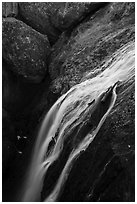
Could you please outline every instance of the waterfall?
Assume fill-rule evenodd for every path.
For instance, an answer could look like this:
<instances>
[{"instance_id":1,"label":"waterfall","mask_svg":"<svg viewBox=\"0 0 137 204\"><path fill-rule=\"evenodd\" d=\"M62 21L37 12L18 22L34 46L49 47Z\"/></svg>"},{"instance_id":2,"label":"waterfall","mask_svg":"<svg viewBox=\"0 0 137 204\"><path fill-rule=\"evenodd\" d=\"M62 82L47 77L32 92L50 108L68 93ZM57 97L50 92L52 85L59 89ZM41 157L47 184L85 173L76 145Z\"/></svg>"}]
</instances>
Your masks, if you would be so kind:
<instances>
[{"instance_id":1,"label":"waterfall","mask_svg":"<svg viewBox=\"0 0 137 204\"><path fill-rule=\"evenodd\" d=\"M40 201L40 195L42 190L44 177L47 173L49 168L55 161L59 159L65 145L69 141L71 145L69 155L56 183L52 191L45 199L45 201L56 201L67 179L73 165L76 160L87 148L94 139L110 112L112 110L117 98L117 88L119 83L123 82L125 83L134 77L135 59L134 42L129 42L120 49L109 58L102 67L100 67L101 72L92 79L93 70L86 76L84 81L71 88L68 92L59 98L46 115L43 121L39 132L37 138L31 160L31 164L26 176L26 180L22 190L22 201L30 202Z\"/></svg>"}]
</instances>

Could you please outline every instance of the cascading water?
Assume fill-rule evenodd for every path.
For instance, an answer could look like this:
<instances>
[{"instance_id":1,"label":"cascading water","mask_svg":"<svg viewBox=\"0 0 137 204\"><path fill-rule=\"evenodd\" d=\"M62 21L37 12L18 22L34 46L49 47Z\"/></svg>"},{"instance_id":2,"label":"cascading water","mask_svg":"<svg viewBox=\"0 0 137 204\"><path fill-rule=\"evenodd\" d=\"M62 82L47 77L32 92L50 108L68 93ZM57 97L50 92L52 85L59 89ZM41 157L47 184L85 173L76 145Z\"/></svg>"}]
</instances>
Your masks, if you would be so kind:
<instances>
[{"instance_id":1,"label":"cascading water","mask_svg":"<svg viewBox=\"0 0 137 204\"><path fill-rule=\"evenodd\" d=\"M46 175L50 166L59 158L66 144L69 142L70 148L63 168L52 190L48 196L44 198L47 201L56 201L67 179L71 169L74 163L81 153L85 151L97 134L114 105L117 97L116 89L119 82L127 81L134 77L134 60L135 56L134 47L134 42L130 42L125 45L119 50L108 60L100 70L104 70L93 78L89 77L93 75L93 71L86 76L86 80L70 89L67 93L60 97L47 114L43 122L38 135L34 149L30 166L23 189L22 201L40 201L40 199L44 178Z\"/></svg>"}]
</instances>

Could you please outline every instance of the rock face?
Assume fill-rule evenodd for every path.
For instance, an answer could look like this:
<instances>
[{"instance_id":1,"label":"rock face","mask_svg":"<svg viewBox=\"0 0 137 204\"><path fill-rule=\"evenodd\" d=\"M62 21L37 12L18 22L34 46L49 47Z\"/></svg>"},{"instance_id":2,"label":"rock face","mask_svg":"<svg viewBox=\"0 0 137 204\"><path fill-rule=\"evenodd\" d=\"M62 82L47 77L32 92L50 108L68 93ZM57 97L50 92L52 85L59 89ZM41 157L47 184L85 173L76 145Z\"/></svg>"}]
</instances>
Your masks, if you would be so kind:
<instances>
[{"instance_id":1,"label":"rock face","mask_svg":"<svg viewBox=\"0 0 137 204\"><path fill-rule=\"evenodd\" d=\"M44 36L22 22L13 18L5 18L7 19L3 19L2 38L2 49L3 57L7 63L11 65L13 71L17 74L30 81L36 82L40 82L45 76L47 71L47 57L49 53L50 46L48 40L46 36Z\"/></svg>"},{"instance_id":2,"label":"rock face","mask_svg":"<svg viewBox=\"0 0 137 204\"><path fill-rule=\"evenodd\" d=\"M16 17L18 14L18 3L16 2L2 2L2 16L5 17Z\"/></svg>"},{"instance_id":3,"label":"rock face","mask_svg":"<svg viewBox=\"0 0 137 204\"><path fill-rule=\"evenodd\" d=\"M67 32L63 33L59 40L52 48L50 58L49 69L50 75L53 80L53 92L62 94L69 90L73 86L81 81L83 77L86 73L92 69L95 74L94 69L98 73L105 60L114 52L118 49L124 44L128 42L134 38L134 7L134 3L113 3L100 10L87 21L81 24L70 34Z\"/></svg>"},{"instance_id":4,"label":"rock face","mask_svg":"<svg viewBox=\"0 0 137 204\"><path fill-rule=\"evenodd\" d=\"M57 99L75 85L89 78L92 78L102 72L106 68L105 63L108 59L112 59L113 54L126 44L134 41L135 37L135 3L122 2L108 3L88 3L60 2L56 3L44 2L27 2L13 3L4 2L2 10L3 14L2 53L3 51L3 85L2 89L3 115L3 139L2 143L3 171L3 201L15 202L18 189L24 181L24 176L30 163L30 157L41 121ZM70 174L60 195L57 200L60 201L95 202L99 201L104 202L120 201L118 202L129 202L134 201L135 190L134 186L135 166L134 150L135 106L135 89L134 77L126 83L120 82L118 86L118 95L114 106L106 120L93 141L86 150L76 161L70 170ZM45 179L41 195L42 201L50 194L65 164L66 158L72 146L70 141L66 140L65 146L59 159L51 166ZM76 133L72 131L72 139Z\"/></svg>"},{"instance_id":5,"label":"rock face","mask_svg":"<svg viewBox=\"0 0 137 204\"><path fill-rule=\"evenodd\" d=\"M71 172L58 200L60 202L85 202L102 202L123 201L130 202L135 200L135 191L134 186L135 178L135 154L134 147L135 134L134 130L135 120L135 96L134 77L129 82L120 84L118 93L118 97L111 113L106 120L95 139L90 145L86 152L81 155L71 169ZM71 34L68 32L64 32L57 43L53 47L50 57L49 70L51 78L53 79L51 88L52 92L61 95L67 91L76 84L88 78L89 71L93 70L93 75L91 74L89 78L93 77L104 70L103 64L115 51L127 43L134 40L135 36L135 32L134 28L135 22L135 3L112 3L99 11L86 22L84 22L75 29ZM63 164L65 155L71 146L68 141L68 146L65 146L63 153L50 170L45 179L42 195L42 200L52 192L54 183L58 177L61 170L60 169Z\"/></svg>"},{"instance_id":6,"label":"rock face","mask_svg":"<svg viewBox=\"0 0 137 204\"><path fill-rule=\"evenodd\" d=\"M83 153L75 164L72 169L69 177L61 196L58 201L61 202L65 201L68 202L82 201L89 202L119 202L130 202L135 200L134 192L135 172L135 148L134 144L135 136L134 128L135 120L135 85L133 77L128 83L124 83L120 85L118 93L118 97L115 105L109 116L100 130L95 139L88 148L85 153Z\"/></svg>"},{"instance_id":7,"label":"rock face","mask_svg":"<svg viewBox=\"0 0 137 204\"><path fill-rule=\"evenodd\" d=\"M27 23L40 32L47 35L49 39L52 44L57 40L62 31L66 30L75 25L79 22L90 12L94 12L101 7L105 3L89 3L81 2L83 3L65 2L52 3L46 2L42 3L36 2L37 3L30 2L26 2L28 3L22 2L24 3L19 3L19 12L22 17Z\"/></svg>"},{"instance_id":8,"label":"rock face","mask_svg":"<svg viewBox=\"0 0 137 204\"><path fill-rule=\"evenodd\" d=\"M116 92L117 92L117 96L116 101L109 115L94 139L90 144L87 149L83 152L79 158L77 157L74 163L70 166L69 171L64 174L65 185L61 190L59 195L56 201L63 202L82 202L86 201L91 202L102 202L123 201L130 202L135 200L134 184L135 180L134 176L135 172L135 157L135 129L134 131L135 124L135 86L134 65L133 61L133 75L130 75L126 81L119 82ZM62 149L60 156L51 166L48 173L46 175L42 195L42 202L47 196L52 195L51 198L55 195L52 191L58 193L58 191L53 191L56 185L56 181L59 184L58 180L59 176L67 166L69 159L69 154L72 150L75 150L73 140L76 135L80 136L80 131L83 138L87 133L89 128L91 131L90 133L92 138L92 132L94 122L98 120L99 112L102 113L105 106L105 100L101 100L103 109L98 106L95 116L92 112L90 121L93 120L90 124L90 128L86 125L88 124L82 119L82 129L75 126L69 134ZM68 129L64 127L63 137L67 136L67 130L71 130L71 124ZM124 61L124 57L119 57L123 59L122 64L115 63L115 66L120 68L128 58ZM86 86L82 90L79 84L79 90L84 91L89 84L85 82L84 85ZM132 63L128 63L126 67L132 68ZM111 71L112 66L110 62L109 67ZM81 131L84 126L86 126L85 130ZM108 78L111 78L111 75L107 75ZM70 121L65 119L65 126L67 121ZM93 83L91 89L95 86ZM83 113L79 118L80 118L85 114ZM93 99L91 94L88 95ZM103 79L101 84L103 87ZM74 95L74 100L77 100ZM70 110L68 105L68 110ZM88 111L89 115L90 111ZM75 120L74 124L76 124Z\"/></svg>"}]
</instances>

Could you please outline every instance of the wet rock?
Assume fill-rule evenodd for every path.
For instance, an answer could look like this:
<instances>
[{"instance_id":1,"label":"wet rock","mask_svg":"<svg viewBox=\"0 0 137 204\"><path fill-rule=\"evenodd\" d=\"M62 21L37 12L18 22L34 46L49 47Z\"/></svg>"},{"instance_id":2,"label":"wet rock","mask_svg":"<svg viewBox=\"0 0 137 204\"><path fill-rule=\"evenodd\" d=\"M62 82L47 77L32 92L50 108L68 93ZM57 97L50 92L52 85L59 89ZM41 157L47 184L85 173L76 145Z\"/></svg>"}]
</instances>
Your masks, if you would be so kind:
<instances>
[{"instance_id":1,"label":"wet rock","mask_svg":"<svg viewBox=\"0 0 137 204\"><path fill-rule=\"evenodd\" d=\"M126 167L128 166L130 161L129 160L130 156L134 157L135 145L134 147L135 141L135 79L133 76L131 79L126 82L121 84L119 88L118 96L116 102L116 103L111 113L107 119L105 124L104 125L103 130L104 128L104 134L107 134L108 138L111 140L111 144L112 148L116 155L120 156L121 161L125 166Z\"/></svg>"},{"instance_id":2,"label":"wet rock","mask_svg":"<svg viewBox=\"0 0 137 204\"><path fill-rule=\"evenodd\" d=\"M47 70L47 57L49 53L49 47L50 49L49 43L47 37L39 33L28 26L24 23L20 21L13 18L5 18L7 19L3 19L2 38L2 47L3 57L6 62L11 65L10 68L11 68L13 72L27 80L33 82L39 82L45 77Z\"/></svg>"},{"instance_id":3,"label":"wet rock","mask_svg":"<svg viewBox=\"0 0 137 204\"><path fill-rule=\"evenodd\" d=\"M110 114L107 118L105 122L98 133L95 138L85 152L83 152L79 158L75 162L70 172L70 174L64 187L58 199L59 202L85 202L132 202L136 201L135 200L135 146L134 148L135 133L134 126L135 128L135 89L134 85L135 85L134 77L125 83L121 83L119 86L119 91L117 99L115 104Z\"/></svg>"},{"instance_id":4,"label":"wet rock","mask_svg":"<svg viewBox=\"0 0 137 204\"><path fill-rule=\"evenodd\" d=\"M67 180L58 197L56 201L61 202L130 202L135 202L135 148L134 144L135 136L135 129L134 131L135 123L135 81L134 76L125 82L121 82L118 84L117 93L118 95L115 104L107 118L105 122L94 139L86 150L81 153L80 157L77 157L70 169L70 172L68 176ZM56 182L61 173L61 172L65 165L69 154L72 150L73 144L72 146L70 142L64 144L64 147L59 157L50 167L45 177L44 183L41 195L42 201L51 194L53 190L56 185ZM74 127L74 131L72 131L70 139L74 138L76 133Z\"/></svg>"},{"instance_id":5,"label":"wet rock","mask_svg":"<svg viewBox=\"0 0 137 204\"><path fill-rule=\"evenodd\" d=\"M114 171L118 168L117 164L109 162L106 163L103 174L99 174L101 175L98 182L96 182L91 191L92 195L88 201L95 201L94 199L98 199L96 201L117 201L130 202L135 200L134 194L135 192L135 135L135 81L134 77L126 83L121 83L116 103L110 114L106 120L98 135L97 136L96 141L101 142L101 137L104 138L105 142L108 141L114 154L113 157L117 157L119 161L120 168L118 174L115 173L115 180L113 176ZM106 184L110 181L109 185ZM97 162L101 164L101 161ZM103 192L100 190L103 189ZM113 169L111 172L111 168ZM103 155L103 150L102 153Z\"/></svg>"},{"instance_id":6,"label":"wet rock","mask_svg":"<svg viewBox=\"0 0 137 204\"><path fill-rule=\"evenodd\" d=\"M130 15L131 15L133 19L134 17L132 14L134 14L135 10L135 3L133 2L127 2L123 3L123 2L116 3L117 2L113 3L113 9L111 11L111 17L110 15L111 21L118 21L123 19L121 18L128 17L128 19Z\"/></svg>"},{"instance_id":7,"label":"wet rock","mask_svg":"<svg viewBox=\"0 0 137 204\"><path fill-rule=\"evenodd\" d=\"M2 2L2 17L16 17L18 14L18 3L16 2Z\"/></svg>"},{"instance_id":8,"label":"wet rock","mask_svg":"<svg viewBox=\"0 0 137 204\"><path fill-rule=\"evenodd\" d=\"M45 2L35 2L37 3L31 2L21 2L23 3L19 3L19 12L23 19L25 21L31 26L35 29L42 33L47 35L49 39L52 44L57 40L62 31L63 31L72 27L76 26L78 22L80 22L85 16L91 12L92 13L94 12L104 5L106 3L88 3L84 2L80 3L70 2L51 2L53 3Z\"/></svg>"},{"instance_id":9,"label":"wet rock","mask_svg":"<svg viewBox=\"0 0 137 204\"><path fill-rule=\"evenodd\" d=\"M57 43L53 46L50 57L49 68L50 75L53 81L52 87L52 91L61 95L67 91L73 86L78 83L82 81L84 76L90 71L93 70L93 77L99 73L103 64L107 58L118 49L126 43L135 38L135 29L134 31L135 15L134 11L135 3L112 3L101 9L96 13L86 22L81 23L71 34L68 32L64 32L61 36ZM118 18L116 20L112 17L117 15L124 16L122 18Z\"/></svg>"},{"instance_id":10,"label":"wet rock","mask_svg":"<svg viewBox=\"0 0 137 204\"><path fill-rule=\"evenodd\" d=\"M45 64L48 63L46 59L49 48L46 48L48 39L20 21L10 18L4 19L3 56L7 62L6 69L3 65L3 104L5 109L13 113L12 117L21 136L27 135L21 130L25 130L28 133L27 138L33 137L33 140L28 141L18 145L24 153L28 152L22 161L20 153L16 159L15 135L14 128L11 123L11 119L6 111L4 111L3 118L3 168L8 170L8 175L4 180L4 190L5 194L3 201L11 201L11 197L15 203L12 194L17 195L17 191L20 187L21 179L25 173L27 160L29 159L34 140L34 134L30 135L33 130L36 135L35 127L40 123L41 115L44 119L45 114L58 98L76 84L86 79L88 73L93 69L93 74L89 78L93 77L104 69L103 64L109 56L126 43L134 40L134 3L113 3L102 9L80 25L71 32L67 31L62 34L58 42L54 45L50 59L50 76L45 73L47 73ZM134 77L126 83L121 83L119 86L118 96L114 107L97 135L87 150L81 154L72 167L67 181L57 201L86 201L93 202L97 201L110 202L118 201L129 202L134 201L134 180L134 129L135 125L134 96ZM50 23L45 19L44 21L54 29L49 28L47 32L52 35L50 41L55 42L58 37L63 30L67 29L67 26L73 25L73 18L69 19L71 12L66 13L65 8L55 20L56 15L52 15ZM43 198L52 190L52 186L55 182L62 169L64 159L70 146L66 146L61 158L55 166L49 175L48 186L45 182L42 194ZM41 32L44 27L43 21L43 13L39 10L38 16L42 15L37 19L31 13L32 21L26 18L26 22L33 26L32 27ZM39 84L32 84L25 81L26 77L28 81L38 82L45 76L45 83L44 80ZM35 3L21 3L20 11L27 4L35 5ZM28 49L28 37L32 39ZM38 60L39 57L44 63L44 67ZM60 5L65 5L67 9L68 3L60 3ZM11 169L7 168L7 164L11 164ZM51 85L50 77L54 80ZM48 3L36 3L40 5ZM35 7L36 11L40 6ZM63 20L63 15L67 16ZM18 182L18 187L14 184ZM51 6L49 10L53 11ZM82 19L76 15L76 18ZM33 49L35 45L37 49ZM40 27L38 26L40 21Z\"/></svg>"}]
</instances>

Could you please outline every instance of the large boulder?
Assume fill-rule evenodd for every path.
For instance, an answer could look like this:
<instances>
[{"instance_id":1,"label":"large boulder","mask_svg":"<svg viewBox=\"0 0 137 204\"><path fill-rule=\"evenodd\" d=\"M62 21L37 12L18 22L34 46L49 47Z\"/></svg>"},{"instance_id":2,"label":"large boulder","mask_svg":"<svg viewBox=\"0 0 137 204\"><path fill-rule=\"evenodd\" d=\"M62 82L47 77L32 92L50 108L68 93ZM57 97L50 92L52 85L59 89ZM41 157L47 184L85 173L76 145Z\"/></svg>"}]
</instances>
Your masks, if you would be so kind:
<instances>
[{"instance_id":1,"label":"large boulder","mask_svg":"<svg viewBox=\"0 0 137 204\"><path fill-rule=\"evenodd\" d=\"M110 114L103 125L93 141L88 148L85 153L82 154L78 160L73 166L69 177L62 192L61 196L58 201L61 202L65 201L68 202L78 202L82 201L95 202L135 202L135 86L134 77L127 82L120 85L118 93L118 97L114 106Z\"/></svg>"},{"instance_id":2,"label":"large boulder","mask_svg":"<svg viewBox=\"0 0 137 204\"><path fill-rule=\"evenodd\" d=\"M25 79L34 82L39 82L45 77L47 70L47 57L49 53L50 46L48 40L46 36L39 33L31 28L21 21L17 20L13 18L5 18L3 19L2 38L2 49L3 57L6 62L12 66L10 66L12 70L12 71L21 76Z\"/></svg>"},{"instance_id":3,"label":"large boulder","mask_svg":"<svg viewBox=\"0 0 137 204\"><path fill-rule=\"evenodd\" d=\"M77 25L77 23L81 21L85 16L91 12L93 13L103 5L106 3L90 3L84 2L80 3L70 2L51 2L53 3L45 2L22 2L20 3L19 4L19 11L20 15L23 19L25 21L31 26L40 32L47 35L49 39L52 44L57 40L62 31L63 31L71 27L73 27Z\"/></svg>"},{"instance_id":4,"label":"large boulder","mask_svg":"<svg viewBox=\"0 0 137 204\"><path fill-rule=\"evenodd\" d=\"M61 95L67 91L73 86L81 81L84 75L90 71L93 70L94 75L101 71L100 69L107 58L118 49L126 43L134 39L135 35L134 25L135 23L135 3L111 3L106 6L96 13L86 22L81 23L70 35L69 32L64 32L61 36L57 43L53 46L51 51L49 63L49 72L53 82L52 91Z\"/></svg>"},{"instance_id":5,"label":"large boulder","mask_svg":"<svg viewBox=\"0 0 137 204\"><path fill-rule=\"evenodd\" d=\"M134 202L135 198L135 81L134 70L127 80L118 83L117 91L117 97L114 105L101 128L86 150L78 157L71 163L69 171L64 173L63 169L67 168L66 161L70 159L69 153L75 150L73 140L76 136L79 137L81 132L82 137L87 136L88 128L87 123L83 120L80 129L76 126L70 125L67 133L67 127L64 131L64 138L65 138L61 153L56 161L50 167L45 177L42 193L42 201L51 194L56 184L59 184L58 179L62 171L64 174L64 178L66 178L64 186L62 188L56 201L61 202L107 202ZM99 115L94 116L92 111L90 120L88 116L88 120L95 121ZM120 69L120 64L118 60L114 65ZM90 122L90 130L94 129ZM86 126L85 131L81 131L82 128ZM97 111L102 110L98 105ZM85 83L85 90L89 84ZM112 66L110 61L110 71ZM79 86L80 91L82 90L81 86ZM92 137L92 131L89 132ZM107 77L111 77L109 73ZM61 127L58 131L62 131ZM102 79L102 86L104 83ZM79 102L83 101L81 98ZM103 108L105 103L103 102ZM129 66L131 66L132 62ZM115 72L111 74L115 74Z\"/></svg>"},{"instance_id":6,"label":"large boulder","mask_svg":"<svg viewBox=\"0 0 137 204\"><path fill-rule=\"evenodd\" d=\"M134 40L134 17L135 3L113 3L101 9L77 26L75 25L84 18L93 9L88 10L93 3L48 3L20 3L20 18L37 30L37 32L21 21L11 18L7 18L3 20L3 57L6 62L3 68L3 106L8 112L4 110L3 117L3 167L8 173L3 182L8 181L5 185L5 197L2 198L11 202L9 194L16 194L14 187L16 182L19 182L18 188L20 188L20 178L23 178L24 173L23 168L26 168L26 160L30 157L30 153L36 134L36 127L59 96L67 91L76 84L86 79L90 71L90 78L101 72L105 69L104 62L113 55L112 54L126 43ZM78 158L76 163L72 168L67 182L58 201L88 201L92 202L97 201L134 201L134 129L135 123L134 102L134 77L127 83L122 83L118 86L119 90L116 102L110 114L101 128L99 132L85 153ZM49 36L51 42L55 42L63 30L67 30L61 36L59 40L53 47L49 62L49 72L47 75L47 56L49 52L49 44L45 34ZM49 180L44 182L43 195L45 199L45 188L52 188L53 176L49 174ZM15 138L18 135L23 138L17 142L17 149L15 145ZM20 145L27 138L28 144ZM33 84L28 82L39 82L42 80L40 84ZM50 76L53 81L50 87ZM23 154L18 152L21 147ZM8 163L13 168L9 170ZM62 164L61 159L59 165L59 169ZM54 168L55 172L54 177L58 171ZM71 27L76 26L72 32ZM25 160L21 160L24 154ZM11 121L14 122L14 128L12 125ZM75 10L78 12L75 17ZM7 114L10 112L12 117ZM87 10L84 10L87 4ZM43 35L38 32L45 33ZM92 75L91 70L94 70Z\"/></svg>"}]
</instances>

